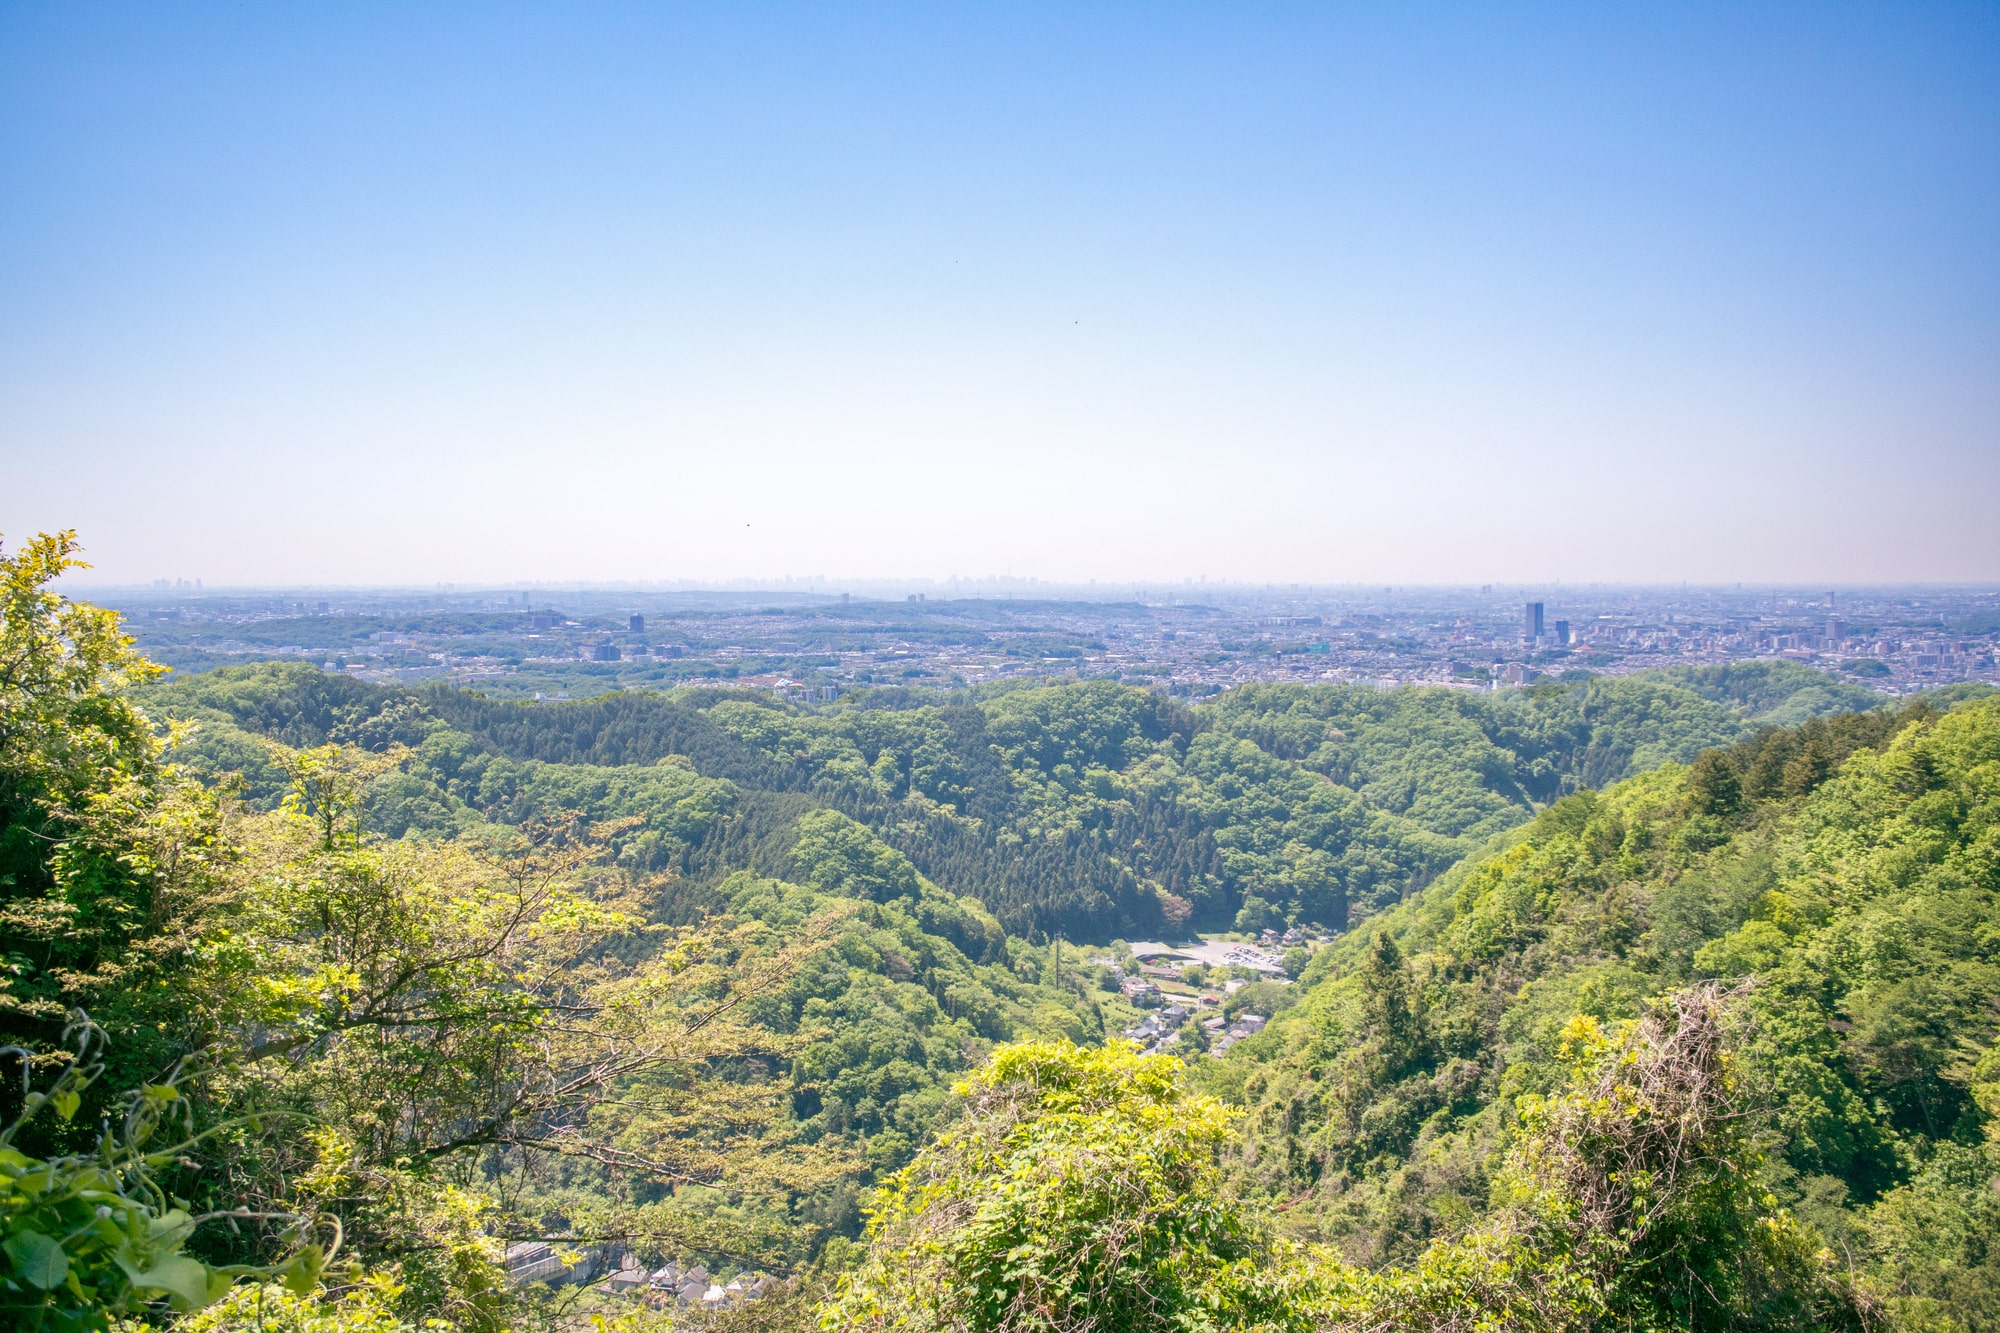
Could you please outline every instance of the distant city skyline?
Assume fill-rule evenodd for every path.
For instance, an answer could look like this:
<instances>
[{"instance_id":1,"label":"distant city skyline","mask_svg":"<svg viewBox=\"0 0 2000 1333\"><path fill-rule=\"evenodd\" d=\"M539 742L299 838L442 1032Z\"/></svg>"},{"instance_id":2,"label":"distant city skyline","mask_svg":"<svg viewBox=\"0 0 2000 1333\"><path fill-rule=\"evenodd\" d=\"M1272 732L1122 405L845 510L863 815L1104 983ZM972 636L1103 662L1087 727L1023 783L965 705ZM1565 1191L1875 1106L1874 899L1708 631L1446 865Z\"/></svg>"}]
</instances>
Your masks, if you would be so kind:
<instances>
[{"instance_id":1,"label":"distant city skyline","mask_svg":"<svg viewBox=\"0 0 2000 1333\"><path fill-rule=\"evenodd\" d=\"M1351 581L1178 579L1072 580L998 576L888 577L845 577L834 575L783 575L769 578L620 580L614 579L388 582L210 583L198 577L112 582L97 578L88 569L63 576L58 584L69 593L279 594L325 592L382 593L395 595L649 592L898 597L920 588L973 599L1023 588L1086 601L1094 594L1118 596L1134 592L1162 597L1206 590L1233 596L1265 594L1329 596L1442 592L1496 596L1533 595L1691 592L1791 596L1890 595L1898 592L1973 591L2000 594L2000 580L1962 580L1846 582L1811 579L1761 582L1740 580L1690 581L1551 580L1547 581Z\"/></svg>"},{"instance_id":2,"label":"distant city skyline","mask_svg":"<svg viewBox=\"0 0 2000 1333\"><path fill-rule=\"evenodd\" d=\"M1045 580L1378 583L1898 584L2000 580L2000 9L1989 4L1428 10L1407 6L668 7L616 4L466 9L7 6L0 15L0 531L10 548L40 529L79 528L99 586L182 576L235 586L778 579L806 568L847 580L1030 576Z\"/></svg>"},{"instance_id":3,"label":"distant city skyline","mask_svg":"<svg viewBox=\"0 0 2000 1333\"><path fill-rule=\"evenodd\" d=\"M1199 698L1249 683L1423 684L1494 690L1567 677L1776 660L1813 668L1850 684L1850 701L1977 681L2000 684L2000 588L1796 591L1743 588L1514 588L1252 587L1214 584L1148 588L1022 589L1019 598L986 588L845 592L811 588L703 592L650 588L231 591L159 588L104 593L146 654L182 673L261 660L301 661L366 682L452 681L500 697L558 699L616 690L725 686L766 690L813 704L854 691L909 684L947 690L1021 679L1108 679Z\"/></svg>"}]
</instances>

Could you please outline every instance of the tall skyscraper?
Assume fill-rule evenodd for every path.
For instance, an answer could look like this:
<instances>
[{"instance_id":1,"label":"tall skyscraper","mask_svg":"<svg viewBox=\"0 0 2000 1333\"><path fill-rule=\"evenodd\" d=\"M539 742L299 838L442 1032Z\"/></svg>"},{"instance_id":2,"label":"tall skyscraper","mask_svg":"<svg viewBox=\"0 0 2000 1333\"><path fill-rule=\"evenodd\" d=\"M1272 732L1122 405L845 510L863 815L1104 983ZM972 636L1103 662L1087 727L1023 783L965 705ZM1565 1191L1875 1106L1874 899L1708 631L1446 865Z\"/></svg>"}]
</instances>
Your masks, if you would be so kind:
<instances>
[{"instance_id":1,"label":"tall skyscraper","mask_svg":"<svg viewBox=\"0 0 2000 1333\"><path fill-rule=\"evenodd\" d=\"M1544 603L1540 602L1526 603L1524 618L1524 636L1531 640L1542 637L1544 633Z\"/></svg>"}]
</instances>

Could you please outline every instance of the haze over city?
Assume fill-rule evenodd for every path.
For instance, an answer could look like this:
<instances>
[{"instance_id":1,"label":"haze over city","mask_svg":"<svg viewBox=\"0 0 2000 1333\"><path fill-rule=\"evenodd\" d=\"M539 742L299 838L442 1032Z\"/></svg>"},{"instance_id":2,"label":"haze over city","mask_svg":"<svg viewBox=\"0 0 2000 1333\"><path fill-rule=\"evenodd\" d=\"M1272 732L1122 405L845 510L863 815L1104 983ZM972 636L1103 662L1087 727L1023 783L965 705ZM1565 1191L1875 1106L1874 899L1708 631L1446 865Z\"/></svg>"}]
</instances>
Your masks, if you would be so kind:
<instances>
[{"instance_id":1,"label":"haze over city","mask_svg":"<svg viewBox=\"0 0 2000 1333\"><path fill-rule=\"evenodd\" d=\"M1985 4L1664 9L1343 7L483 7L478 9L6 6L0 31L0 533L79 528L97 586L201 578L206 586L864 578L1357 583L1992 581L2000 567L2000 12Z\"/></svg>"}]
</instances>

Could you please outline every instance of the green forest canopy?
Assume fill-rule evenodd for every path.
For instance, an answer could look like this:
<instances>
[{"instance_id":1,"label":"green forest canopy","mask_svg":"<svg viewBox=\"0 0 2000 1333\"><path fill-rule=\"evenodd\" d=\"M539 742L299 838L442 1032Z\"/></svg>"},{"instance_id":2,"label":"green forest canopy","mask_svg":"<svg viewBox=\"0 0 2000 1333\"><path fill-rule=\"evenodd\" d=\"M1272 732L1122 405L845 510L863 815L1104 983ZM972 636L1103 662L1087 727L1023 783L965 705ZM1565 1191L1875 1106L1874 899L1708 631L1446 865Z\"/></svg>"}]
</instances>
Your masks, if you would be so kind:
<instances>
[{"instance_id":1,"label":"green forest canopy","mask_svg":"<svg viewBox=\"0 0 2000 1333\"><path fill-rule=\"evenodd\" d=\"M935 882L981 901L1013 935L1099 940L1230 925L1251 896L1298 924L1338 928L1399 900L1479 845L1563 795L1733 742L1761 727L1879 703L1878 696L1791 663L1750 663L1494 693L1250 685L1194 710L1136 688L1092 682L959 695L893 693L901 706L875 707L869 695L811 710L748 691L677 690L550 705L498 703L461 690L372 687L296 663L230 668L150 688L143 705L163 716L202 724L175 757L204 774L243 773L248 800L270 804L282 790L261 741L410 748L409 762L372 794L372 822L381 833L465 831L562 807L647 820L626 851L647 865L713 881L737 869L781 870L789 823L804 808L837 808L872 828Z\"/></svg>"},{"instance_id":2,"label":"green forest canopy","mask_svg":"<svg viewBox=\"0 0 2000 1333\"><path fill-rule=\"evenodd\" d=\"M100 1327L119 1311L221 1330L281 1317L299 1328L527 1327L573 1298L505 1282L500 1238L540 1236L657 1259L849 1272L827 1320L1027 1329L1098 1310L1119 1327L1423 1327L1475 1310L1508 1327L1994 1327L2000 1310L1996 1173L2000 704L1945 696L1896 706L1793 665L1748 664L1493 693L1250 686L1196 709L1104 682L791 708L754 694L696 690L535 708L448 690L376 688L297 665L264 665L151 684L108 616L46 592L69 550L49 538L6 560L0 786L6 1036L35 1054L31 1100L6 1092L3 1306L25 1327ZM1288 989L1254 988L1273 1022L1220 1060L1139 1060L1104 1044L1116 1005L1057 943L1229 926L1247 911L1345 933ZM992 1268L988 1260L1058 1236L1077 1266ZM962 1233L941 1201L983 1199L1003 1231ZM1145 1169L1124 1180L1059 1166L1112 1148ZM812 1300L785 1298L758 1318L809 1318Z\"/></svg>"}]
</instances>

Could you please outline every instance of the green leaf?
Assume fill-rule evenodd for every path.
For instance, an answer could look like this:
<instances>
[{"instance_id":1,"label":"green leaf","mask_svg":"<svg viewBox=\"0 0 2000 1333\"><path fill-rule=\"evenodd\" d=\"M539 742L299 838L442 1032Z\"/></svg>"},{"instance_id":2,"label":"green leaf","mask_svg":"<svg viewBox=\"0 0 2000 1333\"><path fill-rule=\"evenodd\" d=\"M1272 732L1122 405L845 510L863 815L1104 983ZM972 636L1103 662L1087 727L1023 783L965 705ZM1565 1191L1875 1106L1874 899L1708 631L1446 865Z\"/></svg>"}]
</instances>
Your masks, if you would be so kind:
<instances>
[{"instance_id":1,"label":"green leaf","mask_svg":"<svg viewBox=\"0 0 2000 1333\"><path fill-rule=\"evenodd\" d=\"M58 1241L35 1231L22 1231L7 1239L3 1247L16 1272L24 1281L41 1290L49 1290L61 1284L69 1271L68 1258Z\"/></svg>"},{"instance_id":2,"label":"green leaf","mask_svg":"<svg viewBox=\"0 0 2000 1333\"><path fill-rule=\"evenodd\" d=\"M165 1291L175 1298L176 1305L183 1309L199 1308L209 1302L210 1278L207 1268L194 1259L175 1254L158 1258L150 1269L140 1270L120 1261L133 1287Z\"/></svg>"},{"instance_id":3,"label":"green leaf","mask_svg":"<svg viewBox=\"0 0 2000 1333\"><path fill-rule=\"evenodd\" d=\"M52 1101L58 1115L65 1121L70 1120L79 1108L81 1099L79 1094L72 1090L63 1090L52 1095Z\"/></svg>"},{"instance_id":4,"label":"green leaf","mask_svg":"<svg viewBox=\"0 0 2000 1333\"><path fill-rule=\"evenodd\" d=\"M318 1283L325 1266L325 1253L321 1246L313 1244L304 1247L285 1267L283 1279L284 1285L296 1295L303 1296L311 1292Z\"/></svg>"},{"instance_id":5,"label":"green leaf","mask_svg":"<svg viewBox=\"0 0 2000 1333\"><path fill-rule=\"evenodd\" d=\"M148 1218L148 1239L156 1243L165 1240L177 1247L179 1240L192 1230L193 1223L187 1212L178 1208L171 1208L166 1212Z\"/></svg>"}]
</instances>

